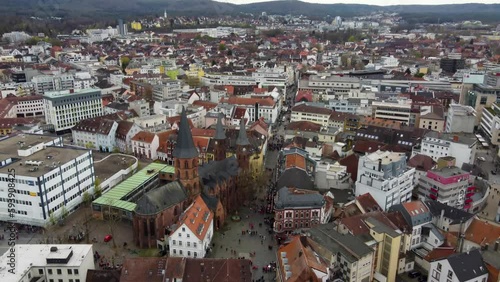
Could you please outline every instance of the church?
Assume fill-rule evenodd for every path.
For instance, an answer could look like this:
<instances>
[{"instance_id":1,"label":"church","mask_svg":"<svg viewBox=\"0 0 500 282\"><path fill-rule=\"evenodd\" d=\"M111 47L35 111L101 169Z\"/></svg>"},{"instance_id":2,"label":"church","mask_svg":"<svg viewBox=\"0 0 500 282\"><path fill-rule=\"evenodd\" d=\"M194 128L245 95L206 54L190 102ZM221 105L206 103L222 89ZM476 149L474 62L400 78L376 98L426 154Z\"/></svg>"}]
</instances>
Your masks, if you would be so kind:
<instances>
[{"instance_id":1,"label":"church","mask_svg":"<svg viewBox=\"0 0 500 282\"><path fill-rule=\"evenodd\" d=\"M226 158L226 150L229 142L222 124L223 114L218 115L214 139L214 160L204 164L199 164L199 152L194 143L186 112L183 108L180 120L176 143L173 153L174 159L174 170L170 173L160 173L158 178L168 183L145 193L142 197L138 199L133 221L134 229L134 239L136 246L144 248L157 247L157 241L162 239L169 234L171 225L177 222L182 213L199 195L214 214L214 225L215 231L223 226L225 220L237 210L244 202L243 193L238 193L237 181L238 175L249 170L250 166L250 158L254 149L248 138L244 122L241 121L236 144L236 154Z\"/></svg>"}]
</instances>

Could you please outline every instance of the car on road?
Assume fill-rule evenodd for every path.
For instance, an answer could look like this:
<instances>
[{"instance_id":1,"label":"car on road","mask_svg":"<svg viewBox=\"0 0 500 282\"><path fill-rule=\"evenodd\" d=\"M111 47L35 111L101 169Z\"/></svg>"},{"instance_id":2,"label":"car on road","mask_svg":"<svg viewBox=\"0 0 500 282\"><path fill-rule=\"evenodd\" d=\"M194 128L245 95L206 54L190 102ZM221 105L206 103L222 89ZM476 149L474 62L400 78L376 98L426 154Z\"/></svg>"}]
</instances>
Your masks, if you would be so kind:
<instances>
[{"instance_id":1,"label":"car on road","mask_svg":"<svg viewBox=\"0 0 500 282\"><path fill-rule=\"evenodd\" d=\"M487 160L483 157L478 157L478 160L482 161L486 161Z\"/></svg>"},{"instance_id":2,"label":"car on road","mask_svg":"<svg viewBox=\"0 0 500 282\"><path fill-rule=\"evenodd\" d=\"M412 278L416 278L421 276L421 273L418 271L412 271L408 273L408 277Z\"/></svg>"}]
</instances>

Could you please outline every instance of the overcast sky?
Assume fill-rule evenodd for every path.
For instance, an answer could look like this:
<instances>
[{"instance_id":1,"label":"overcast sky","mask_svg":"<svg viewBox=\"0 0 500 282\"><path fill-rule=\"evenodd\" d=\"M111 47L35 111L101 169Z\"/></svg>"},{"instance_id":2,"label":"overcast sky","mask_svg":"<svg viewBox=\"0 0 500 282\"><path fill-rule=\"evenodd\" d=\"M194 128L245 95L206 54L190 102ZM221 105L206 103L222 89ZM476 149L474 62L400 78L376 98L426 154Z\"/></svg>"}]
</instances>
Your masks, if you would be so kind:
<instances>
[{"instance_id":1,"label":"overcast sky","mask_svg":"<svg viewBox=\"0 0 500 282\"><path fill-rule=\"evenodd\" d=\"M341 1L335 0L301 0L305 2L317 3L330 4L334 3L355 4L365 4L386 6L387 5L404 5L415 4L428 5L451 4L479 3L495 4L493 3L500 4L500 0L419 0L356 0L345 0ZM221 2L226 2L236 4L242 4L260 2L267 2L270 0L215 0Z\"/></svg>"}]
</instances>

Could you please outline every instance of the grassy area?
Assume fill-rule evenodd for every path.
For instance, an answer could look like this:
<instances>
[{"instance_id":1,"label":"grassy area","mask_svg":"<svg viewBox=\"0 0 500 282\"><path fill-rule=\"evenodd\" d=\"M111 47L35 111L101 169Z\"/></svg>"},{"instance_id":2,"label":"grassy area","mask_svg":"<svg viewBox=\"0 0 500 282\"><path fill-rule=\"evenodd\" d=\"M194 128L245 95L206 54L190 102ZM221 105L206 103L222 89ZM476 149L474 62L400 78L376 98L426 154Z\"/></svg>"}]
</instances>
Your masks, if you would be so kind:
<instances>
[{"instance_id":1,"label":"grassy area","mask_svg":"<svg viewBox=\"0 0 500 282\"><path fill-rule=\"evenodd\" d=\"M159 250L155 248L151 248L153 249L142 249L138 251L138 256L141 257L158 257L159 255Z\"/></svg>"}]
</instances>

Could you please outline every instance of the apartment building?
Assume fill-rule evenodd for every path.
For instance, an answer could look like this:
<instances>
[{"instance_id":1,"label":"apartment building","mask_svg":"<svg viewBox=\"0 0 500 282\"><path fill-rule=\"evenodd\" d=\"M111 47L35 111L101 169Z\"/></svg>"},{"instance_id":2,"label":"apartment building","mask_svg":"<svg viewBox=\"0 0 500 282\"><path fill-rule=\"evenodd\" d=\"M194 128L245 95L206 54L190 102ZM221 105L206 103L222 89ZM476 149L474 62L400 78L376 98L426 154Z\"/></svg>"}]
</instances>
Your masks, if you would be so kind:
<instances>
[{"instance_id":1,"label":"apartment building","mask_svg":"<svg viewBox=\"0 0 500 282\"><path fill-rule=\"evenodd\" d=\"M291 113L291 122L308 121L313 122L325 127L328 126L330 118L333 112L331 109L312 106L305 104L300 104L293 107Z\"/></svg>"},{"instance_id":2,"label":"apartment building","mask_svg":"<svg viewBox=\"0 0 500 282\"><path fill-rule=\"evenodd\" d=\"M370 154L363 156L359 159L358 165L357 180L355 186L355 193L357 197L366 193L370 193L383 210L387 210L393 205L411 201L411 195L413 187L413 180L415 172L415 168L407 167L406 162L406 155L403 153L399 153L379 150Z\"/></svg>"},{"instance_id":3,"label":"apartment building","mask_svg":"<svg viewBox=\"0 0 500 282\"><path fill-rule=\"evenodd\" d=\"M448 109L445 128L445 132L450 133L462 133L460 132L469 133L473 133L476 122L476 112L473 107L454 103L451 103Z\"/></svg>"},{"instance_id":4,"label":"apartment building","mask_svg":"<svg viewBox=\"0 0 500 282\"><path fill-rule=\"evenodd\" d=\"M33 95L35 96L30 96L16 97L15 99L17 103L16 107L16 111L17 117L36 117L43 116L44 114L43 100L43 96L39 95Z\"/></svg>"},{"instance_id":5,"label":"apartment building","mask_svg":"<svg viewBox=\"0 0 500 282\"><path fill-rule=\"evenodd\" d=\"M9 261L11 263L10 252L6 252L0 257L0 261L5 266L0 269L0 281L18 282L45 281L51 282L56 281L83 282L87 281L87 271L95 269L95 265L93 248L91 244L78 244L68 245L56 244L52 245L38 244L16 244L15 261L15 272L9 272Z\"/></svg>"},{"instance_id":6,"label":"apartment building","mask_svg":"<svg viewBox=\"0 0 500 282\"><path fill-rule=\"evenodd\" d=\"M330 254L332 258L331 264L334 272L340 273L340 278L346 281L358 282L373 281L373 270L372 272L375 254L374 250L366 245L365 242L358 237L351 234L340 234L332 224L326 224L322 225L319 225L309 230L310 238Z\"/></svg>"},{"instance_id":7,"label":"apartment building","mask_svg":"<svg viewBox=\"0 0 500 282\"><path fill-rule=\"evenodd\" d=\"M74 89L74 78L72 74L61 74L59 75L53 75L55 76L47 75L42 75L34 76L31 81L34 85L35 90L36 94L41 95L48 91L56 91L63 90Z\"/></svg>"},{"instance_id":8,"label":"apartment building","mask_svg":"<svg viewBox=\"0 0 500 282\"><path fill-rule=\"evenodd\" d=\"M240 97L232 96L228 98L223 97L220 101L219 106L223 107L228 105L232 105L236 106L240 108L245 108L248 113L250 118L250 122L254 122L260 119L260 118L264 118L264 122L272 124L275 123L278 117L280 109L276 102L273 98L268 96L259 98L253 97Z\"/></svg>"},{"instance_id":9,"label":"apartment building","mask_svg":"<svg viewBox=\"0 0 500 282\"><path fill-rule=\"evenodd\" d=\"M435 161L442 157L451 156L456 157L456 167L462 167L462 164L467 163L471 164L474 163L477 144L478 142L477 137L470 133L460 134L444 133L430 132L425 135L420 144L414 145L412 152L412 156L419 154L427 155Z\"/></svg>"},{"instance_id":10,"label":"apartment building","mask_svg":"<svg viewBox=\"0 0 500 282\"><path fill-rule=\"evenodd\" d=\"M0 185L6 188L8 183L14 181L16 190L14 194L16 209L15 219L17 223L44 227L48 222L51 214L58 218L64 213L74 211L82 202L82 194L87 191L93 193L95 177L91 150L80 150L64 148L62 137L22 134L0 141L0 150L2 157L0 169ZM10 218L7 207L8 201L10 199L8 189L0 190L0 220L7 222ZM11 170L15 168L15 180L12 176Z\"/></svg>"},{"instance_id":11,"label":"apartment building","mask_svg":"<svg viewBox=\"0 0 500 282\"><path fill-rule=\"evenodd\" d=\"M167 100L175 100L181 93L181 81L179 80L162 80L157 84L153 85L152 94L153 100L159 102Z\"/></svg>"},{"instance_id":12,"label":"apartment building","mask_svg":"<svg viewBox=\"0 0 500 282\"><path fill-rule=\"evenodd\" d=\"M428 281L433 282L470 282L477 281L482 282L491 281L487 279L489 275L488 270L483 260L481 253L479 249L475 249L464 253L457 253L445 258L435 260L430 263L430 267Z\"/></svg>"},{"instance_id":13,"label":"apartment building","mask_svg":"<svg viewBox=\"0 0 500 282\"><path fill-rule=\"evenodd\" d=\"M256 86L257 84L256 80L253 76L239 75L214 74L208 74L206 73L201 79L202 84L207 86L220 85L246 86Z\"/></svg>"},{"instance_id":14,"label":"apartment building","mask_svg":"<svg viewBox=\"0 0 500 282\"><path fill-rule=\"evenodd\" d=\"M424 243L424 236L423 231L432 221L432 215L429 210L427 206L421 201L412 201L392 206L390 209L391 212L400 212L407 223L412 229L410 248L411 250L421 247Z\"/></svg>"},{"instance_id":15,"label":"apartment building","mask_svg":"<svg viewBox=\"0 0 500 282\"><path fill-rule=\"evenodd\" d=\"M381 119L397 121L405 123L407 125L411 126L415 125L415 120L412 119L412 101L408 99L399 99L397 100L391 100L375 101L372 103L373 117Z\"/></svg>"},{"instance_id":16,"label":"apartment building","mask_svg":"<svg viewBox=\"0 0 500 282\"><path fill-rule=\"evenodd\" d=\"M90 149L98 150L101 152L113 152L116 147L116 131L118 127L118 123L116 121L104 119L99 117L97 118L86 119L81 121L73 127L71 131L74 144Z\"/></svg>"},{"instance_id":17,"label":"apartment building","mask_svg":"<svg viewBox=\"0 0 500 282\"><path fill-rule=\"evenodd\" d=\"M82 119L92 118L100 116L103 114L103 108L101 95L101 91L97 89L85 89L79 91L67 90L47 92L43 95L44 103L44 111L47 124L53 125L56 132L70 129Z\"/></svg>"},{"instance_id":18,"label":"apartment building","mask_svg":"<svg viewBox=\"0 0 500 282\"><path fill-rule=\"evenodd\" d=\"M129 103L129 109L135 111L139 117L146 117L151 115L151 112L150 103L144 99L139 100L133 101Z\"/></svg>"},{"instance_id":19,"label":"apartment building","mask_svg":"<svg viewBox=\"0 0 500 282\"><path fill-rule=\"evenodd\" d=\"M159 144L159 138L156 134L146 131L140 131L131 139L132 147L132 151L134 155L139 158L145 158L155 160L158 158L157 151Z\"/></svg>"},{"instance_id":20,"label":"apartment building","mask_svg":"<svg viewBox=\"0 0 500 282\"><path fill-rule=\"evenodd\" d=\"M441 167L436 169L430 170L420 178L418 185L418 195L421 200L427 200L429 199L437 201L459 209L468 210L471 206L472 199L470 197L475 194L473 192L474 188L470 178L470 173L463 170L455 166L449 167Z\"/></svg>"},{"instance_id":21,"label":"apartment building","mask_svg":"<svg viewBox=\"0 0 500 282\"><path fill-rule=\"evenodd\" d=\"M180 217L175 230L169 235L169 248L171 257L179 257L204 258L208 249L210 248L211 242L213 235L213 222L214 216L212 212L205 203L201 196L198 196L193 202L184 212Z\"/></svg>"}]
</instances>

